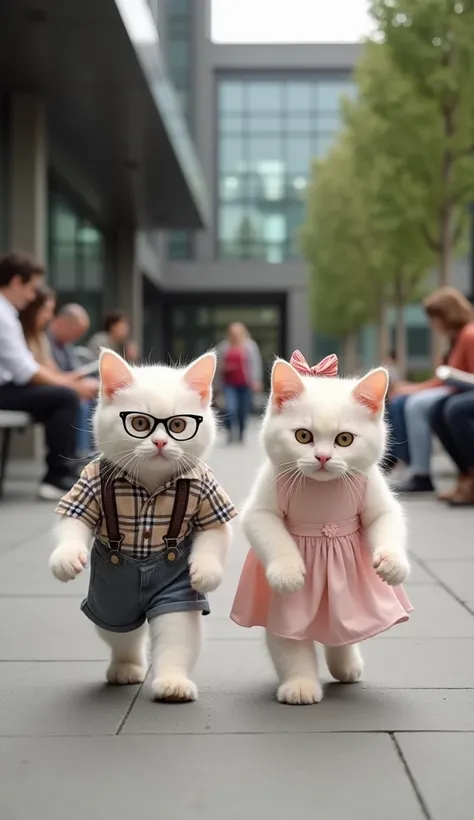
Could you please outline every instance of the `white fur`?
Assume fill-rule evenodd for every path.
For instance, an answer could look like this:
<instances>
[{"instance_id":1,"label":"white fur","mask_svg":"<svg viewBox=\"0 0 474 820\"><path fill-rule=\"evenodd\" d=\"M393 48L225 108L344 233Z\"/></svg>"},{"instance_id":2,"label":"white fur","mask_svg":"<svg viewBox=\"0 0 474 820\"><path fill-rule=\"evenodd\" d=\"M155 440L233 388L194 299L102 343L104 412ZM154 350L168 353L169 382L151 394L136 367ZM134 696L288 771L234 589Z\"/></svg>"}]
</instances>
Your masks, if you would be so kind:
<instances>
[{"instance_id":1,"label":"white fur","mask_svg":"<svg viewBox=\"0 0 474 820\"><path fill-rule=\"evenodd\" d=\"M210 405L211 391L206 397L186 378L192 368L178 369L162 366L131 368L117 357L117 366L129 382L109 396L103 388L94 419L94 429L100 452L114 465L123 468L151 493L175 475L193 467L199 468L201 459L215 440L216 422ZM198 696L196 688L189 678L200 648L200 612L181 612L158 617L150 623L151 647L154 669L153 691L156 699L193 700ZM230 527L226 524L196 534L190 558L191 585L198 591L204 593L214 591L221 583L230 540ZM73 580L86 566L92 540L89 528L81 521L64 517L55 528L57 546L50 558L50 566L55 577L64 582ZM107 679L110 683L125 684L143 681L146 673L145 648L146 630L140 629L130 633L115 633L99 630L99 634L112 650ZM203 421L195 437L187 441L177 441L168 436L161 425L149 439L135 439L125 432L118 412L128 410L148 413L161 419L180 414L203 415ZM153 441L157 438L167 442L159 458ZM210 376L211 381L215 366L215 356ZM103 356L117 356L108 350Z\"/></svg>"},{"instance_id":2,"label":"white fur","mask_svg":"<svg viewBox=\"0 0 474 820\"><path fill-rule=\"evenodd\" d=\"M368 480L362 522L373 558L374 567L382 579L392 585L401 584L408 574L409 566L406 550L406 530L401 506L391 492L377 465L383 454L386 436L382 405L376 414L355 399L354 391L363 383L357 380L329 378L297 377L299 394L278 406L271 396L263 422L262 436L267 458L258 475L242 514L242 528L264 566L269 584L277 593L290 593L304 586L305 567L295 542L286 529L278 502L276 482L279 475L285 474L288 488L301 474L315 481L329 481L338 477L364 474ZM278 700L292 704L318 702L322 696L318 677L315 652L311 643L280 638L267 634L267 642L280 682ZM327 664L334 677L343 682L352 682L362 675L363 663L358 646L326 648ZM309 429L315 438L311 444L299 444L295 437L295 429ZM349 447L340 447L334 442L340 432L350 432L356 437ZM330 457L323 470L317 456Z\"/></svg>"}]
</instances>

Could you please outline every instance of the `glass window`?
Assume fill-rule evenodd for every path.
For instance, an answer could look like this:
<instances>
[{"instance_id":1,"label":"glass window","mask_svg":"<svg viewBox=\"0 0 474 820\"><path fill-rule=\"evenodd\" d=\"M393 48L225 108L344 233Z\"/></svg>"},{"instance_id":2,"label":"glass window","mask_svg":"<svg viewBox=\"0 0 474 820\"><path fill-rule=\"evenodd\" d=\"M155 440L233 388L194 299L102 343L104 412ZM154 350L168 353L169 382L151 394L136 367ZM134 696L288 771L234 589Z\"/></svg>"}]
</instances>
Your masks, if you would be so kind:
<instances>
[{"instance_id":1,"label":"glass window","mask_svg":"<svg viewBox=\"0 0 474 820\"><path fill-rule=\"evenodd\" d=\"M269 111L274 112L280 109L282 102L282 83L270 81L260 82L255 82L249 81L247 90L249 110L258 112Z\"/></svg>"},{"instance_id":2,"label":"glass window","mask_svg":"<svg viewBox=\"0 0 474 820\"><path fill-rule=\"evenodd\" d=\"M340 96L352 92L353 87L349 80L323 78L319 75L299 77L293 74L285 79L277 80L260 76L255 79L230 80L223 78L218 85L218 117L219 139L218 166L218 253L222 258L265 259L270 263L300 256L299 229L304 219L305 198L313 160L327 153L340 126Z\"/></svg>"},{"instance_id":3,"label":"glass window","mask_svg":"<svg viewBox=\"0 0 474 820\"><path fill-rule=\"evenodd\" d=\"M223 112L230 112L241 111L243 108L243 98L244 84L241 82L222 82L219 87L219 109Z\"/></svg>"},{"instance_id":4,"label":"glass window","mask_svg":"<svg viewBox=\"0 0 474 820\"><path fill-rule=\"evenodd\" d=\"M73 301L82 305L90 315L92 331L96 330L102 320L106 265L105 238L99 228L81 215L65 196L53 190L49 194L48 212L48 276L50 284L57 293L59 302L64 303Z\"/></svg>"},{"instance_id":5,"label":"glass window","mask_svg":"<svg viewBox=\"0 0 474 820\"><path fill-rule=\"evenodd\" d=\"M311 112L312 108L312 83L308 81L309 82L288 82L286 85L286 105L289 111L296 112Z\"/></svg>"},{"instance_id":6,"label":"glass window","mask_svg":"<svg viewBox=\"0 0 474 820\"><path fill-rule=\"evenodd\" d=\"M242 165L244 158L244 149L242 137L232 136L233 137L228 136L221 140L219 145L220 153L219 159L220 165L220 169L224 172L237 172L242 170Z\"/></svg>"}]
</instances>

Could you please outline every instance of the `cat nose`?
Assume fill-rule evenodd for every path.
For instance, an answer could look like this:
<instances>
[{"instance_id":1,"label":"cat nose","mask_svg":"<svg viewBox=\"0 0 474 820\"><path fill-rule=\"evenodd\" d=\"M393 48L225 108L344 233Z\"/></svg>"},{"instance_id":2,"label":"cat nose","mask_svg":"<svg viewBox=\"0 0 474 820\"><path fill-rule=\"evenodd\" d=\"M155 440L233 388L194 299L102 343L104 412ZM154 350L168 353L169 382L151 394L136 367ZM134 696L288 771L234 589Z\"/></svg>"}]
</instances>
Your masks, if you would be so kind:
<instances>
[{"instance_id":1,"label":"cat nose","mask_svg":"<svg viewBox=\"0 0 474 820\"><path fill-rule=\"evenodd\" d=\"M167 441L165 440L154 440L153 443L159 450L163 449L167 444Z\"/></svg>"},{"instance_id":2,"label":"cat nose","mask_svg":"<svg viewBox=\"0 0 474 820\"><path fill-rule=\"evenodd\" d=\"M321 455L322 456L315 455L316 460L317 460L322 464L320 465L324 467L324 466L331 458L331 456L327 456Z\"/></svg>"}]
</instances>

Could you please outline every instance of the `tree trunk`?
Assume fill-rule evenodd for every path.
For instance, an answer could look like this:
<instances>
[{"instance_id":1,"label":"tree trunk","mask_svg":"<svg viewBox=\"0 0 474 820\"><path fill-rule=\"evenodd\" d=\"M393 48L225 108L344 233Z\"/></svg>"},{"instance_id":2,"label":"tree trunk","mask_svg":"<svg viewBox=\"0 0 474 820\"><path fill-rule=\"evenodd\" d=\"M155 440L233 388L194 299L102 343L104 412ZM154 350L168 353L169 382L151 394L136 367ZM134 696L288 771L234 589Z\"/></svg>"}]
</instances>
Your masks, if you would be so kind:
<instances>
[{"instance_id":1,"label":"tree trunk","mask_svg":"<svg viewBox=\"0 0 474 820\"><path fill-rule=\"evenodd\" d=\"M401 380L406 378L408 364L407 347L407 336L404 311L405 307L405 301L402 277L402 273L395 278L394 291L395 317L395 338L396 360Z\"/></svg>"},{"instance_id":2,"label":"tree trunk","mask_svg":"<svg viewBox=\"0 0 474 820\"><path fill-rule=\"evenodd\" d=\"M349 376L355 373L357 369L357 362L358 332L351 332L346 335L343 342L343 353L342 357L343 361L343 369L344 374Z\"/></svg>"},{"instance_id":3,"label":"tree trunk","mask_svg":"<svg viewBox=\"0 0 474 820\"><path fill-rule=\"evenodd\" d=\"M386 305L385 298L380 296L377 307L377 320L376 327L377 349L377 359L379 363L385 359L390 348L390 339Z\"/></svg>"},{"instance_id":4,"label":"tree trunk","mask_svg":"<svg viewBox=\"0 0 474 820\"><path fill-rule=\"evenodd\" d=\"M438 276L438 283L439 287L449 285L451 281L453 253L453 208L452 203L446 200L443 207L440 223L440 246Z\"/></svg>"}]
</instances>

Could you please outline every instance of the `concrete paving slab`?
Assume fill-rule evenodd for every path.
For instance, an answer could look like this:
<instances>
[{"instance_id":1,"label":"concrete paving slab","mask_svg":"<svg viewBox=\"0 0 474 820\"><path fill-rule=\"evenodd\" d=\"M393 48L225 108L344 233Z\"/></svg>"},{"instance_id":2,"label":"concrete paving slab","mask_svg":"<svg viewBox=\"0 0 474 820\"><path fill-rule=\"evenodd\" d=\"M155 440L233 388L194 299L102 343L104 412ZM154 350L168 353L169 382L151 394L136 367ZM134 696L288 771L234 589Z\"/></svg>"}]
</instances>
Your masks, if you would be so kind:
<instances>
[{"instance_id":1,"label":"concrete paving slab","mask_svg":"<svg viewBox=\"0 0 474 820\"><path fill-rule=\"evenodd\" d=\"M453 509L432 499L428 501L412 500L404 504L409 524L409 547L411 552L425 560L446 559L444 560L472 559L474 550L472 537L468 537L473 528L473 510L469 508Z\"/></svg>"},{"instance_id":2,"label":"concrete paving slab","mask_svg":"<svg viewBox=\"0 0 474 820\"><path fill-rule=\"evenodd\" d=\"M343 734L317 735L306 734L218 736L168 736L164 739L153 737L6 739L0 739L0 770L2 774L1 817L18 820L33 816L53 820L64 820L66 810L68 820L101 820L105 817L159 816L171 820L204 816L208 820L240 820L244 817L266 820L285 820L304 811L328 820L337 820L350 815L370 820L380 820L383 805L383 820L422 820L424 815L390 737L378 734ZM389 792L397 799L386 799Z\"/></svg>"},{"instance_id":3,"label":"concrete paving slab","mask_svg":"<svg viewBox=\"0 0 474 820\"><path fill-rule=\"evenodd\" d=\"M441 582L446 585L459 600L468 604L472 610L474 607L474 553L472 561L432 561L427 563L430 569Z\"/></svg>"},{"instance_id":4,"label":"concrete paving slab","mask_svg":"<svg viewBox=\"0 0 474 820\"><path fill-rule=\"evenodd\" d=\"M116 733L136 697L139 686L107 686L104 681L105 663L20 663L0 663L0 736L112 735Z\"/></svg>"},{"instance_id":5,"label":"concrete paving slab","mask_svg":"<svg viewBox=\"0 0 474 820\"><path fill-rule=\"evenodd\" d=\"M107 649L99 639L91 622L79 610L80 599L67 598L21 597L7 598L0 598L0 623L13 625L10 629L4 627L0 632L0 660L18 661L27 660L53 661L62 660L103 660L107 658Z\"/></svg>"},{"instance_id":6,"label":"concrete paving slab","mask_svg":"<svg viewBox=\"0 0 474 820\"><path fill-rule=\"evenodd\" d=\"M257 683L255 679L246 685L245 678L236 679L226 687L209 684L201 687L201 699L189 708L179 705L161 705L152 703L149 681L145 684L122 730L127 734L228 734L253 733L271 734L285 732L292 733L347 732L440 731L474 731L474 690L456 690L382 689L326 682L323 702L312 706L290 707L276 702L274 680L270 677Z\"/></svg>"},{"instance_id":7,"label":"concrete paving slab","mask_svg":"<svg viewBox=\"0 0 474 820\"><path fill-rule=\"evenodd\" d=\"M88 582L88 570L84 571L74 582L62 583L56 580L49 569L48 560L53 548L51 536L47 533L5 554L2 559L0 577L0 596L19 596L30 597L39 596L60 597L69 596L82 598L87 590Z\"/></svg>"},{"instance_id":8,"label":"concrete paving slab","mask_svg":"<svg viewBox=\"0 0 474 820\"><path fill-rule=\"evenodd\" d=\"M430 820L472 820L474 803L474 784L473 771L474 749L474 734L462 733L419 733L396 734L396 739L412 775L422 795Z\"/></svg>"}]
</instances>

